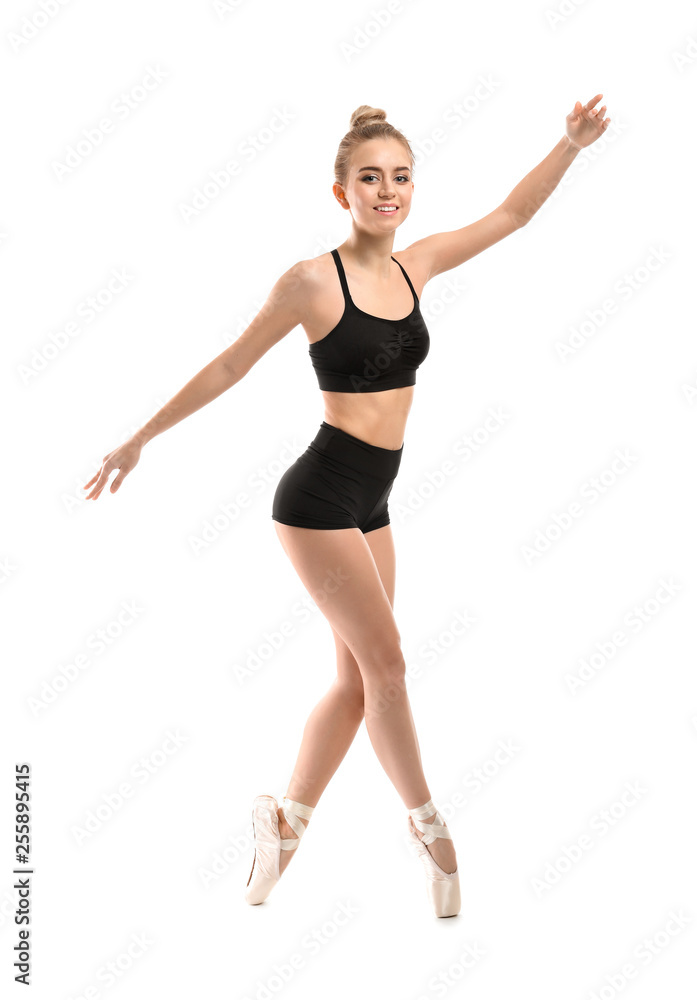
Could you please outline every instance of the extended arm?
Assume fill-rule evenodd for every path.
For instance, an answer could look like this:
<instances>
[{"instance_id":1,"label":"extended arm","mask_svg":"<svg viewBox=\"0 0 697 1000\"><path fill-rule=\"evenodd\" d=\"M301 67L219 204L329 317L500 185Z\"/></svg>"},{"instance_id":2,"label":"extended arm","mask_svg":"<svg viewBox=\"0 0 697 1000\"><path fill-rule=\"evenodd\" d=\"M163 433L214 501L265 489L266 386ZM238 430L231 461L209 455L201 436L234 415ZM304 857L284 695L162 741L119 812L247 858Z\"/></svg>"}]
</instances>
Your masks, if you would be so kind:
<instances>
[{"instance_id":1,"label":"extended arm","mask_svg":"<svg viewBox=\"0 0 697 1000\"><path fill-rule=\"evenodd\" d=\"M550 195L560 182L564 174L581 150L564 135L547 156L535 167L514 187L501 206L509 215L515 223L515 228L519 228L528 222Z\"/></svg>"},{"instance_id":2,"label":"extended arm","mask_svg":"<svg viewBox=\"0 0 697 1000\"><path fill-rule=\"evenodd\" d=\"M101 470L82 488L94 487L86 499L97 499L105 486L111 473L117 468L121 471L111 484L110 491L115 494L124 478L137 464L144 444L212 401L243 378L257 361L300 322L303 306L303 261L286 271L277 281L262 308L242 334L234 342L198 373L125 443L104 457Z\"/></svg>"},{"instance_id":3,"label":"extended arm","mask_svg":"<svg viewBox=\"0 0 697 1000\"><path fill-rule=\"evenodd\" d=\"M422 270L427 273L426 282L438 274L458 266L502 239L527 223L551 194L581 149L595 141L605 130L611 119L602 117L605 105L598 112L593 106L603 96L599 93L585 105L577 101L572 111L566 118L566 132L548 155L521 180L499 206L486 216L457 230L434 234L412 244L407 250L413 251L422 263Z\"/></svg>"}]
</instances>

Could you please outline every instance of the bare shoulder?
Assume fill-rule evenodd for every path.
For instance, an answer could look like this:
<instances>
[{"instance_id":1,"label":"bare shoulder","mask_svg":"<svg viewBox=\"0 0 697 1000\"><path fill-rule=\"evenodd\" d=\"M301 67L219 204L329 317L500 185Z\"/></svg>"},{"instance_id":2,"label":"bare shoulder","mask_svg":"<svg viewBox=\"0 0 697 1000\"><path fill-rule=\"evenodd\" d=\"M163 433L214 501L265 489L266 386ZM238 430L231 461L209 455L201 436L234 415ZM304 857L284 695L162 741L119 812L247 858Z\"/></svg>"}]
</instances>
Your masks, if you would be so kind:
<instances>
[{"instance_id":1,"label":"bare shoulder","mask_svg":"<svg viewBox=\"0 0 697 1000\"><path fill-rule=\"evenodd\" d=\"M298 310L298 322L303 322L307 311L311 307L315 296L326 284L330 264L333 268L332 255L328 252L314 258L302 259L293 264L281 277L274 287L292 299Z\"/></svg>"},{"instance_id":2,"label":"bare shoulder","mask_svg":"<svg viewBox=\"0 0 697 1000\"><path fill-rule=\"evenodd\" d=\"M326 278L326 264L319 258L302 259L293 264L280 276L271 289L259 315L261 320L273 313L283 317L280 321L285 325L292 321L293 327L304 322L315 292Z\"/></svg>"},{"instance_id":3,"label":"bare shoulder","mask_svg":"<svg viewBox=\"0 0 697 1000\"><path fill-rule=\"evenodd\" d=\"M308 292L321 288L330 274L337 274L331 251L327 251L315 257L301 260L295 265L298 275L302 275L302 279L304 283L304 290Z\"/></svg>"},{"instance_id":4,"label":"bare shoulder","mask_svg":"<svg viewBox=\"0 0 697 1000\"><path fill-rule=\"evenodd\" d=\"M344 308L343 295L339 281L337 269L330 250L313 258L302 260L295 265L297 281L301 290L301 313L299 321L306 333L310 343L319 339L335 326Z\"/></svg>"},{"instance_id":5,"label":"bare shoulder","mask_svg":"<svg viewBox=\"0 0 697 1000\"><path fill-rule=\"evenodd\" d=\"M308 303L314 299L313 289L319 284L317 264L311 260L299 260L280 275L271 288L262 307L243 332L221 355L226 367L234 373L236 378L242 378L269 349L278 343L299 324L305 324L308 313Z\"/></svg>"}]
</instances>

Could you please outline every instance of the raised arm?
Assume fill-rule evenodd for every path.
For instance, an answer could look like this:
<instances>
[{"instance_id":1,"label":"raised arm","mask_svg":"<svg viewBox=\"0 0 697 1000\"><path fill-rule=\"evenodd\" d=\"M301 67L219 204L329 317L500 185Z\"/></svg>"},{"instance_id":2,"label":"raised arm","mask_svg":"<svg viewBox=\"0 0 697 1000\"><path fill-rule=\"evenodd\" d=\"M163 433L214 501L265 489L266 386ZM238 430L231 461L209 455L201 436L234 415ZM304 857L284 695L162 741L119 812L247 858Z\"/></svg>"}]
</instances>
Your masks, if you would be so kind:
<instances>
[{"instance_id":1,"label":"raised arm","mask_svg":"<svg viewBox=\"0 0 697 1000\"><path fill-rule=\"evenodd\" d=\"M572 111L566 118L566 132L548 155L516 185L503 202L489 214L474 222L457 230L434 234L417 241L405 249L418 259L427 281L438 274L456 267L499 241L527 223L551 194L581 149L595 141L605 130L611 119L602 117L607 106L601 107L599 111L593 107L604 95L598 94L585 105L577 101Z\"/></svg>"},{"instance_id":2,"label":"raised arm","mask_svg":"<svg viewBox=\"0 0 697 1000\"><path fill-rule=\"evenodd\" d=\"M154 437L198 410L240 381L267 351L299 324L303 310L305 262L300 261L283 274L274 285L265 303L244 332L229 346L200 371L139 430L126 442L104 457L101 469L82 489L92 489L85 499L98 499L114 469L120 469L119 475L111 483L110 492L115 493L125 477L137 464L143 446Z\"/></svg>"}]
</instances>

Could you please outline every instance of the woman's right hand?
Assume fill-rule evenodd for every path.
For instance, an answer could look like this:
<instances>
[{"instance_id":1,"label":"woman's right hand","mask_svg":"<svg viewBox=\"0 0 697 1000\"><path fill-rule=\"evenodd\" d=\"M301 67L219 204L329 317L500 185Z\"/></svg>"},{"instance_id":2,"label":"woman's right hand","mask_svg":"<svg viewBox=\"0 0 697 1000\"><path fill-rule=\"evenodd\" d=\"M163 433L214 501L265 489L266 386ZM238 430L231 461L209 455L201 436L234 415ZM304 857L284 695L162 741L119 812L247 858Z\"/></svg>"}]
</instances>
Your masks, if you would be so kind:
<instances>
[{"instance_id":1,"label":"woman's right hand","mask_svg":"<svg viewBox=\"0 0 697 1000\"><path fill-rule=\"evenodd\" d=\"M115 493L128 473L135 467L139 460L142 447L135 439L131 438L104 457L102 467L82 489L88 489L94 484L92 491L84 499L97 499L101 493L111 473L116 469L120 470L119 474L111 483L110 492Z\"/></svg>"}]
</instances>

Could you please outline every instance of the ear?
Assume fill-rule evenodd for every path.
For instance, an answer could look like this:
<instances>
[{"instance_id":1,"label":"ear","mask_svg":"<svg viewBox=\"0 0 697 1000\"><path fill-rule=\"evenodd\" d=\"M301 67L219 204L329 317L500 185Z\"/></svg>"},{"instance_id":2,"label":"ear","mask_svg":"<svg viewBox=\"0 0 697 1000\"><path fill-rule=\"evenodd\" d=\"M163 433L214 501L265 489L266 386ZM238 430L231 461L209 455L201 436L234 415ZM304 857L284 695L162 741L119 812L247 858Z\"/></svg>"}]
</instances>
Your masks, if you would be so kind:
<instances>
[{"instance_id":1,"label":"ear","mask_svg":"<svg viewBox=\"0 0 697 1000\"><path fill-rule=\"evenodd\" d=\"M333 185L332 190L336 198L344 209L349 209L350 207L342 187L336 181Z\"/></svg>"}]
</instances>

